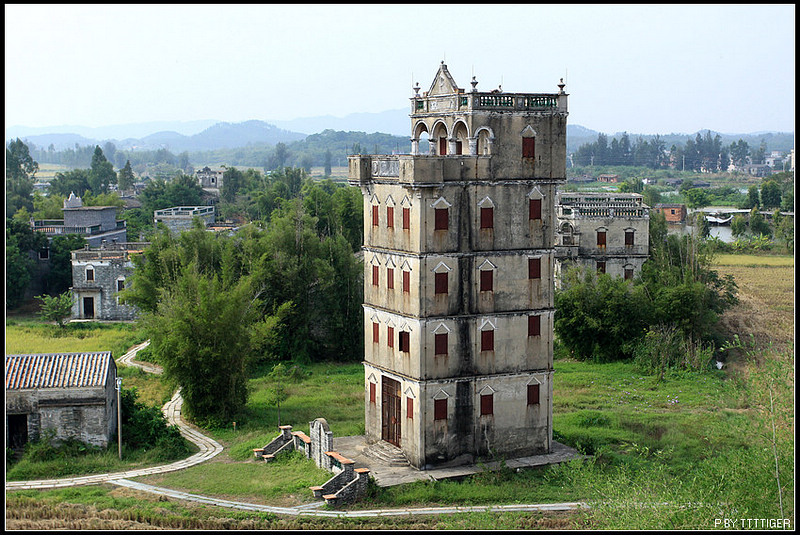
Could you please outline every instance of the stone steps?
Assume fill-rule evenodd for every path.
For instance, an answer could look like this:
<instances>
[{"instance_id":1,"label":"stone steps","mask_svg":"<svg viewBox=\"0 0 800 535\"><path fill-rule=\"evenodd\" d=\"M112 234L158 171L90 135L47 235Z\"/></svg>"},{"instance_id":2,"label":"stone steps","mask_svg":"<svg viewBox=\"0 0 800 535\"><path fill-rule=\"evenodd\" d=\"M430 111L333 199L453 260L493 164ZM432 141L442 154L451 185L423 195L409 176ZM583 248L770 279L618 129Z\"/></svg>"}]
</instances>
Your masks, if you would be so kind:
<instances>
[{"instance_id":1,"label":"stone steps","mask_svg":"<svg viewBox=\"0 0 800 535\"><path fill-rule=\"evenodd\" d=\"M401 449L385 441L380 441L370 445L364 450L364 454L381 462L390 466L399 467L410 466L409 462Z\"/></svg>"}]
</instances>

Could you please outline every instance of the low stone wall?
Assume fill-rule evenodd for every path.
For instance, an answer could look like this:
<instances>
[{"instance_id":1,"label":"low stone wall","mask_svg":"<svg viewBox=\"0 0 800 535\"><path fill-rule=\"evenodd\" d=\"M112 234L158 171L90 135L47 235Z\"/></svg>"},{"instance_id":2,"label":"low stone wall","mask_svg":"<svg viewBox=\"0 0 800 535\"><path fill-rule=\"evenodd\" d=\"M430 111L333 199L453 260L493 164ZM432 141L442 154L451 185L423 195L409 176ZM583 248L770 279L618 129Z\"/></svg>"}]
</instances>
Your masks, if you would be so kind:
<instances>
[{"instance_id":1,"label":"low stone wall","mask_svg":"<svg viewBox=\"0 0 800 535\"><path fill-rule=\"evenodd\" d=\"M262 448L253 449L256 460L272 461L279 453L286 451L299 450L304 452L307 458L314 460L316 465L333 473L333 477L320 486L310 487L315 497L325 499L327 504L334 505L355 502L366 492L369 478L369 469L364 468L354 469L355 462L332 450L333 436L325 419L320 417L310 423L309 435L299 432L292 432L292 425L280 426L281 433Z\"/></svg>"}]
</instances>

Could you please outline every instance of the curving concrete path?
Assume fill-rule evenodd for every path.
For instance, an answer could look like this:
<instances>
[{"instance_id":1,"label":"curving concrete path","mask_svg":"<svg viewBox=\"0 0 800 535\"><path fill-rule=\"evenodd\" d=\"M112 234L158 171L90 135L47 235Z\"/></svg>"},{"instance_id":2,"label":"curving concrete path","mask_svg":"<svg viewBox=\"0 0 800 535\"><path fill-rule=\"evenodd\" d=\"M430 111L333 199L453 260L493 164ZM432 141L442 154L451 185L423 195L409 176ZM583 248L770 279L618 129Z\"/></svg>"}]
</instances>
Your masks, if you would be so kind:
<instances>
[{"instance_id":1,"label":"curving concrete path","mask_svg":"<svg viewBox=\"0 0 800 535\"><path fill-rule=\"evenodd\" d=\"M249 511L268 512L281 515L336 517L348 518L448 514L472 512L507 512L570 511L589 508L584 502L568 502L548 504L493 505L489 506L408 508L349 511L317 510L326 503L322 501L291 507L278 507L219 499L131 481L130 478L168 472L182 469L199 464L221 453L223 448L219 443L201 433L182 419L181 414L182 399L179 389L162 409L169 423L178 426L182 435L201 450L187 459L165 465L108 474L95 474L86 476L56 479L6 482L6 491L55 488L106 483L177 499ZM139 367L151 373L161 374L163 370L157 365L133 360L137 352L149 345L149 340L132 348L117 361L123 365Z\"/></svg>"}]
</instances>

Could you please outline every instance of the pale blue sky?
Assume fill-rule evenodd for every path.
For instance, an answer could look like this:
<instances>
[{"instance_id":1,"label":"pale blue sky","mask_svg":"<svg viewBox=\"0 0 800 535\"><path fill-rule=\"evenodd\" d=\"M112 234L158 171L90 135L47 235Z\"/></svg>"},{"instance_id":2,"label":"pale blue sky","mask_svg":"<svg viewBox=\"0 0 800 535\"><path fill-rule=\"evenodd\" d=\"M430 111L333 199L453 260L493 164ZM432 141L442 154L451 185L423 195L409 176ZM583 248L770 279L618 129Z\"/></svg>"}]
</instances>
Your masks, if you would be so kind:
<instances>
[{"instance_id":1,"label":"pale blue sky","mask_svg":"<svg viewBox=\"0 0 800 535\"><path fill-rule=\"evenodd\" d=\"M748 133L767 130L794 131L795 107L795 5L524 5L510 4L294 5L5 5L6 126L108 125L168 120L286 120L301 117L383 111L408 107L414 81L427 90L442 59L460 87L469 90L473 73L485 92L501 85L508 92L555 92L560 78L565 78L570 99L570 123L609 133L689 133L708 128L725 133Z\"/></svg>"}]
</instances>

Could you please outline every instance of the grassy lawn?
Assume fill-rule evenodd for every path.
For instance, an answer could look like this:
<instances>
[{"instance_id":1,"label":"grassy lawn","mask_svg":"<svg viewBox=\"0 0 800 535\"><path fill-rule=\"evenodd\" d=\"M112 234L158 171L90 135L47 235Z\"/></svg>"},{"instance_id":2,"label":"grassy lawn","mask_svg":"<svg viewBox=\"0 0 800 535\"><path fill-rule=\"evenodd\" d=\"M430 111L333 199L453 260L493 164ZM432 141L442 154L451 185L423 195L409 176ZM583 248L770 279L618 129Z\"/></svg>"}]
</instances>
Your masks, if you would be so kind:
<instances>
[{"instance_id":1,"label":"grassy lawn","mask_svg":"<svg viewBox=\"0 0 800 535\"><path fill-rule=\"evenodd\" d=\"M15 318L6 320L6 354L87 352L100 351L111 351L115 359L121 357L129 348L143 340L135 325L128 323L72 322L61 328L53 324L44 324L37 319L25 318Z\"/></svg>"}]
</instances>

